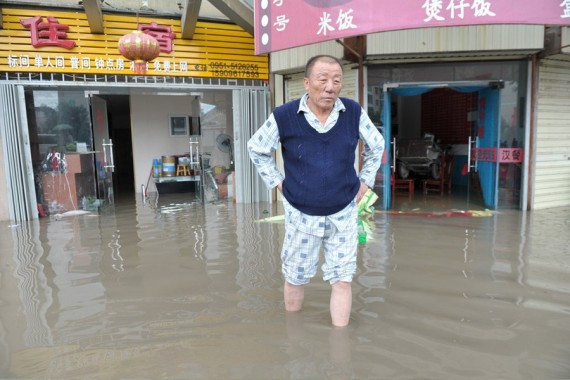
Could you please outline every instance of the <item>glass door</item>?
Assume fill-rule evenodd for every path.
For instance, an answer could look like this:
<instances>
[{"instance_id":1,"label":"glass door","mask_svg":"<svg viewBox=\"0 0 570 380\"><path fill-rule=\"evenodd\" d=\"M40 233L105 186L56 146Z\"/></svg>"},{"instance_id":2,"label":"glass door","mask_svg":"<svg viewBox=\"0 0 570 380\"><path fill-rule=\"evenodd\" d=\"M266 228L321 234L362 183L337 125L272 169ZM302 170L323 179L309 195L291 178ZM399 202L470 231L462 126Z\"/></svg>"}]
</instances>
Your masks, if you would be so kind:
<instances>
[{"instance_id":1,"label":"glass door","mask_svg":"<svg viewBox=\"0 0 570 380\"><path fill-rule=\"evenodd\" d=\"M478 128L474 143L470 153L470 167L476 171L480 186L485 207L491 209L496 209L498 204L499 148L500 121L499 104L499 88L486 88L479 91L478 102Z\"/></svg>"},{"instance_id":2,"label":"glass door","mask_svg":"<svg viewBox=\"0 0 570 380\"><path fill-rule=\"evenodd\" d=\"M429 177L439 188L447 186L446 197L440 201L430 197L431 206L467 209L477 205L492 209L498 208L498 156L500 123L499 106L499 92L502 82L488 82L415 83L389 83L384 85L382 101L381 119L383 126L382 132L386 142L385 155L381 168L378 173L376 188L384 209L392 208L393 184L408 186L407 192L412 194L414 184L398 183L397 177L408 178L403 173L407 166L414 169L419 178ZM430 135L433 142L435 138L432 132L412 139L408 138L396 139L396 134L404 133L393 122L392 97L414 97L421 96L434 90L440 91L437 98L440 103L445 99L451 99L450 93L456 93L465 104L473 104L466 111L464 106L455 111L455 115L465 112L462 116L469 124L469 133L464 143L448 142L463 132L443 133L448 139L444 146L437 143L441 156L441 165L432 164L429 150L423 156L425 139ZM396 151L406 158L405 165L402 165L402 157L398 157L400 162L396 162ZM452 131L453 124L448 123L449 127L442 132ZM456 191L450 192L451 184L455 185ZM441 116L443 107L439 107ZM439 176L432 170L438 170ZM444 121L449 118L445 114ZM471 103L471 99L478 104ZM444 192L440 190L442 197ZM474 94L467 96L463 94Z\"/></svg>"},{"instance_id":3,"label":"glass door","mask_svg":"<svg viewBox=\"0 0 570 380\"><path fill-rule=\"evenodd\" d=\"M99 206L109 205L114 203L113 181L114 164L112 140L109 137L109 133L107 113L107 104L105 99L90 94L91 116L95 156L97 202Z\"/></svg>"},{"instance_id":4,"label":"glass door","mask_svg":"<svg viewBox=\"0 0 570 380\"><path fill-rule=\"evenodd\" d=\"M385 149L383 155L381 166L377 174L375 186L375 190L381 202L382 209L387 210L391 207L391 190L392 186L391 182L392 174L395 169L395 155L392 149L395 149L395 142L392 141L391 120L391 97L390 92L385 90L383 93L382 102L381 119L382 123L381 132L385 141Z\"/></svg>"},{"instance_id":5,"label":"glass door","mask_svg":"<svg viewBox=\"0 0 570 380\"><path fill-rule=\"evenodd\" d=\"M52 215L82 209L87 210L90 200L96 200L95 173L93 155L93 144L89 105L83 91L45 90L26 90L27 114L31 154L34 171L39 216Z\"/></svg>"}]
</instances>

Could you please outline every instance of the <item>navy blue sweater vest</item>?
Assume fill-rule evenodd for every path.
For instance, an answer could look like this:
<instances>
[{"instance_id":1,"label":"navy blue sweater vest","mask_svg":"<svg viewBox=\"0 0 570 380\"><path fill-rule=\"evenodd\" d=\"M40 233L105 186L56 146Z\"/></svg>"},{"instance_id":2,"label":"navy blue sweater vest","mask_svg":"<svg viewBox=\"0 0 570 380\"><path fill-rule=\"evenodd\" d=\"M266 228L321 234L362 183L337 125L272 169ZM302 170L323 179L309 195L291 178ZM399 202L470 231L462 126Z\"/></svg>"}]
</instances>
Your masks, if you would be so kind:
<instances>
[{"instance_id":1,"label":"navy blue sweater vest","mask_svg":"<svg viewBox=\"0 0 570 380\"><path fill-rule=\"evenodd\" d=\"M273 111L278 127L284 162L285 178L283 185L283 194L291 205L305 214L323 216L330 215L344 209L355 197L361 185L354 167L356 149L359 137L359 124L361 109L359 104L347 98L340 98L347 110L340 112L337 123L327 133L320 133L310 126L306 120L303 112L297 113L301 99L284 104Z\"/></svg>"}]
</instances>

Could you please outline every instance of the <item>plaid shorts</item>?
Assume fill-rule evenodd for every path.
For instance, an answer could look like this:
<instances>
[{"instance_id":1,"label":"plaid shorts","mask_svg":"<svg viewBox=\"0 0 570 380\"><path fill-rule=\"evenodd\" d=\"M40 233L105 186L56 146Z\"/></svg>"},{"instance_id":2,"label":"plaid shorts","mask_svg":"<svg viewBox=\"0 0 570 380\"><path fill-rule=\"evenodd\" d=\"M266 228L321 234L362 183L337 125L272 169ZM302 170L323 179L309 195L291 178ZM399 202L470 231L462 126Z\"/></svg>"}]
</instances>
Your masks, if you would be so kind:
<instances>
[{"instance_id":1,"label":"plaid shorts","mask_svg":"<svg viewBox=\"0 0 570 380\"><path fill-rule=\"evenodd\" d=\"M341 281L351 282L356 270L357 246L357 221L355 217L354 223L348 224L344 231L339 231L333 223L325 218L325 232L323 237L313 235L301 231L292 223L285 223L285 236L281 254L283 278L292 285L303 285L309 283L311 278L315 276L319 262L321 244L323 245L325 262L322 266L323 279L331 284Z\"/></svg>"}]
</instances>

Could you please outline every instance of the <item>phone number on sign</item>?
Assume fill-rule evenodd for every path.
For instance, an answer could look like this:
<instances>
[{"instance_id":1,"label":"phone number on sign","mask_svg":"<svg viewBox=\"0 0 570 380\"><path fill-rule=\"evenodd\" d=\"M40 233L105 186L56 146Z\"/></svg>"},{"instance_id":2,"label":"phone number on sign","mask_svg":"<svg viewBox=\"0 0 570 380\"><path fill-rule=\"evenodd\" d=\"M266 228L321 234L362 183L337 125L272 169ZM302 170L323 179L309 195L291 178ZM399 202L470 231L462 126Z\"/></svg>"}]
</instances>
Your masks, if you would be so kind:
<instances>
[{"instance_id":1,"label":"phone number on sign","mask_svg":"<svg viewBox=\"0 0 570 380\"><path fill-rule=\"evenodd\" d=\"M238 64L234 63L230 64L219 62L216 62L208 64L199 64L195 65L195 71L207 71L211 72L214 76L223 77L236 77L257 78L260 76L259 71L259 66L252 64Z\"/></svg>"},{"instance_id":2,"label":"phone number on sign","mask_svg":"<svg viewBox=\"0 0 570 380\"><path fill-rule=\"evenodd\" d=\"M214 70L212 71L211 71L214 76L219 77L239 77L254 78L258 78L259 76L259 72L248 71L230 70Z\"/></svg>"}]
</instances>

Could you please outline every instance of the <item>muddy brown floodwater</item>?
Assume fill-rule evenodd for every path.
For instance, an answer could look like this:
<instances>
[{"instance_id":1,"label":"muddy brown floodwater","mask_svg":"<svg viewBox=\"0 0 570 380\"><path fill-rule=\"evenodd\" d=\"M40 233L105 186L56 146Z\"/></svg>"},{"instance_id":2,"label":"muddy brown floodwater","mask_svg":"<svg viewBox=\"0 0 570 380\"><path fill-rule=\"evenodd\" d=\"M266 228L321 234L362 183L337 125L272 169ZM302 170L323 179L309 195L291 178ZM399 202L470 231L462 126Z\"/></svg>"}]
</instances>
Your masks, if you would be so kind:
<instances>
[{"instance_id":1,"label":"muddy brown floodwater","mask_svg":"<svg viewBox=\"0 0 570 380\"><path fill-rule=\"evenodd\" d=\"M372 239L359 247L359 268L353 284L354 302L349 328L331 328L328 307L330 287L318 275L306 289L305 307L301 313L286 314L283 309L279 254L284 224L255 222L258 218L280 214L281 205L186 204L183 197L166 196L155 202L123 201L96 214L50 218L18 225L0 223L0 378L95 379L533 379L570 378L570 208L530 212L502 211L479 217L452 214L407 213L396 215L379 211L374 217Z\"/></svg>"}]
</instances>

